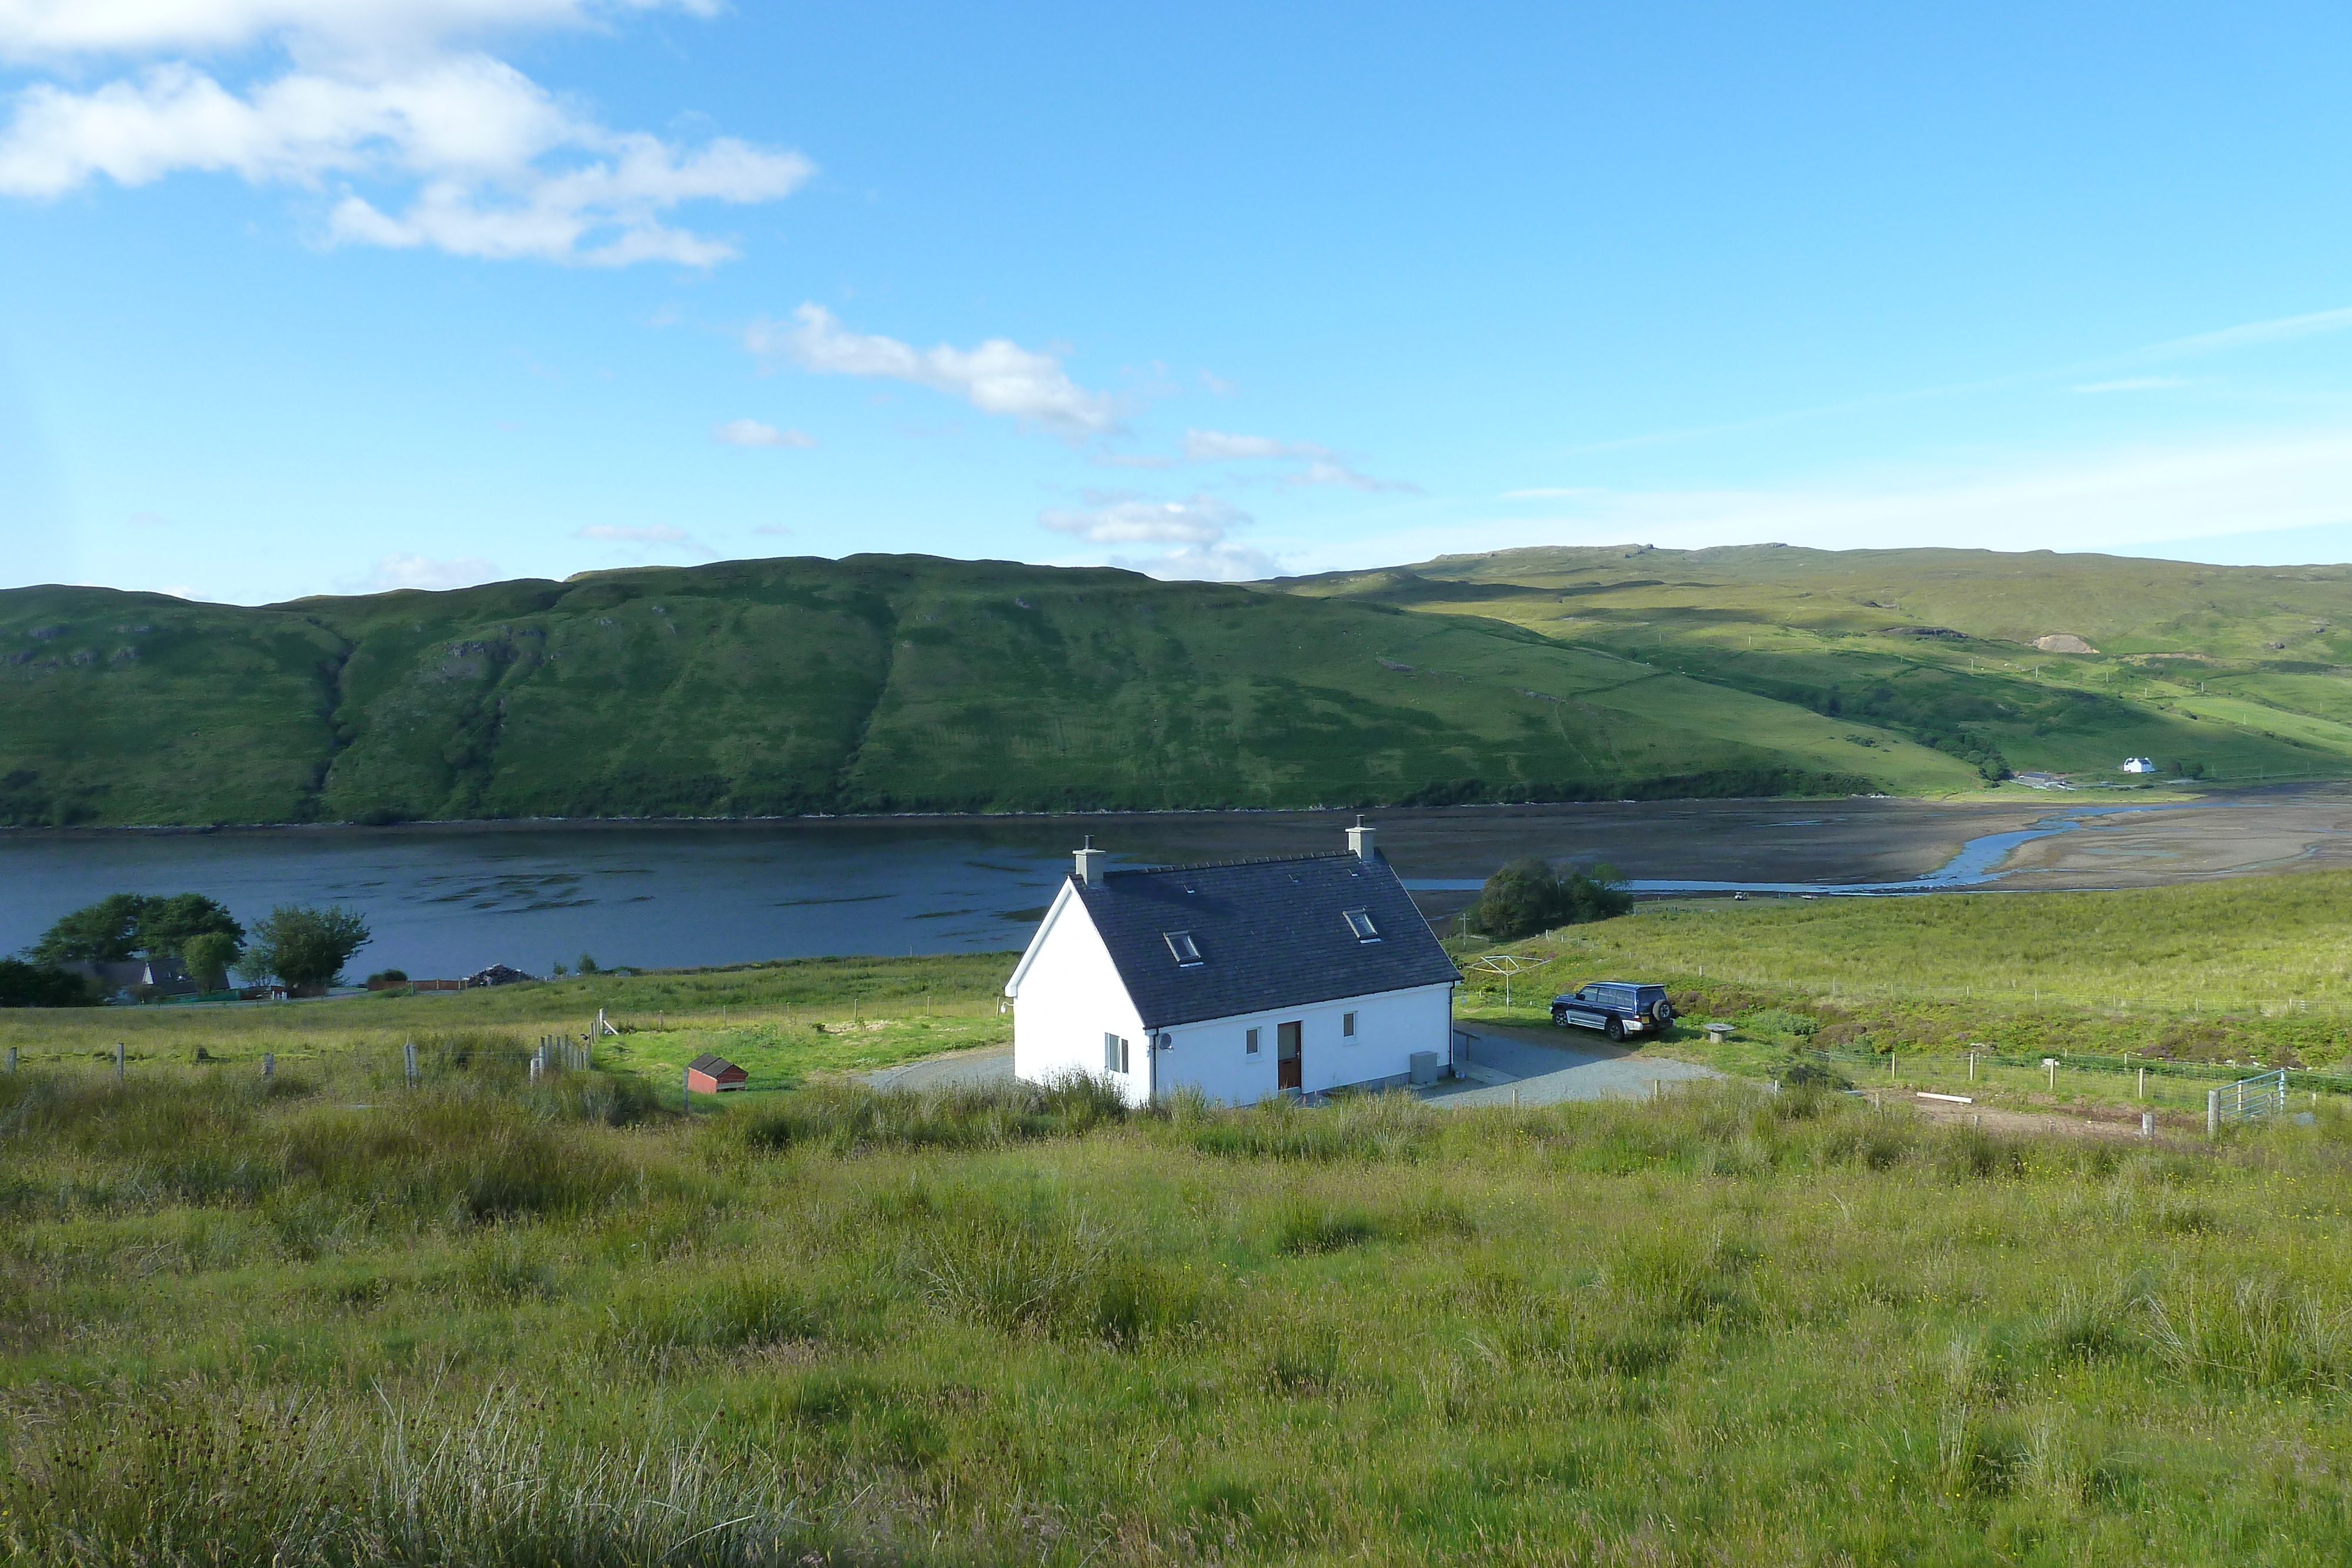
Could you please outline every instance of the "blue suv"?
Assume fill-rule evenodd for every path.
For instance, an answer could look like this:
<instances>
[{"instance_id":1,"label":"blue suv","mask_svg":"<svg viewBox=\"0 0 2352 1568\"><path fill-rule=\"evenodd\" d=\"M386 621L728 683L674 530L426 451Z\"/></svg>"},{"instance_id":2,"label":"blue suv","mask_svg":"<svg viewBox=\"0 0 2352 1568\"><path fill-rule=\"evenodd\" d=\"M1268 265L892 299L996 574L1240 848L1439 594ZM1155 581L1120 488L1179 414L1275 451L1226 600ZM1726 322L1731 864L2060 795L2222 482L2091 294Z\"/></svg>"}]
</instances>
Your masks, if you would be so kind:
<instances>
[{"instance_id":1,"label":"blue suv","mask_svg":"<svg viewBox=\"0 0 2352 1568\"><path fill-rule=\"evenodd\" d=\"M1585 985L1577 991L1554 997L1550 1019L1557 1027L1575 1026L1601 1030L1612 1041L1623 1040L1628 1034L1662 1033L1676 1016L1663 986L1617 982L1597 982Z\"/></svg>"}]
</instances>

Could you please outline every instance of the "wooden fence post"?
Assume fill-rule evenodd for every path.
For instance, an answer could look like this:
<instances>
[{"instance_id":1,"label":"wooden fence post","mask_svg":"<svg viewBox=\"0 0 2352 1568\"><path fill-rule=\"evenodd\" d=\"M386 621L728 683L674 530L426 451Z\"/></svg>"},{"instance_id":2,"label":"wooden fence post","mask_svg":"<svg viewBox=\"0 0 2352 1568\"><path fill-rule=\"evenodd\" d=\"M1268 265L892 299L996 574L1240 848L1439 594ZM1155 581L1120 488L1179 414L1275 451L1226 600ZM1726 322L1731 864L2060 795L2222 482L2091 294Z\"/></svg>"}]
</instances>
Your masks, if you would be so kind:
<instances>
[{"instance_id":1,"label":"wooden fence post","mask_svg":"<svg viewBox=\"0 0 2352 1568\"><path fill-rule=\"evenodd\" d=\"M419 1074L416 1048L412 1039L404 1042L404 1052L405 1079L409 1086L413 1088L418 1083Z\"/></svg>"},{"instance_id":2,"label":"wooden fence post","mask_svg":"<svg viewBox=\"0 0 2352 1568\"><path fill-rule=\"evenodd\" d=\"M262 1061L262 1074L266 1082L274 1077L275 1059L274 1052L265 1052Z\"/></svg>"},{"instance_id":3,"label":"wooden fence post","mask_svg":"<svg viewBox=\"0 0 2352 1568\"><path fill-rule=\"evenodd\" d=\"M113 1061L115 1074L119 1083L124 1081L125 1074L125 1047L123 1042L119 1041L114 1045Z\"/></svg>"},{"instance_id":4,"label":"wooden fence post","mask_svg":"<svg viewBox=\"0 0 2352 1568\"><path fill-rule=\"evenodd\" d=\"M6 1071L13 1076L18 1070L18 1048L11 1046L6 1051Z\"/></svg>"}]
</instances>

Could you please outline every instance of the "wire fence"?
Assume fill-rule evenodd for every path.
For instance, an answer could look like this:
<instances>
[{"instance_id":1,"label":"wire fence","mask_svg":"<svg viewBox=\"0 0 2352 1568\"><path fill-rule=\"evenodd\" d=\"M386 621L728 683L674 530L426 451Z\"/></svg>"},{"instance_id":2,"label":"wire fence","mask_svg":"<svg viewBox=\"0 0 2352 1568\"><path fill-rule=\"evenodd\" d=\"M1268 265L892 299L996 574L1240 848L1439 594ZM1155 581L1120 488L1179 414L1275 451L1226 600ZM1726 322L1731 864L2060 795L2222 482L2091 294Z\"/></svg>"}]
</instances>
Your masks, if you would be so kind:
<instances>
[{"instance_id":1,"label":"wire fence","mask_svg":"<svg viewBox=\"0 0 2352 1568\"><path fill-rule=\"evenodd\" d=\"M1965 1053L1936 1052L1873 1052L1805 1049L1799 1055L1829 1065L1852 1065L1895 1075L1907 1067L1913 1071L1958 1071L1967 1067L2022 1069L2045 1072L2053 1062L2059 1071L2179 1080L2206 1085L2232 1083L2243 1077L2243 1064L2213 1064L2081 1052L2054 1052L2032 1056L1985 1051ZM2352 1095L2352 1074L2279 1068L2263 1075L2277 1079L2282 1090Z\"/></svg>"}]
</instances>

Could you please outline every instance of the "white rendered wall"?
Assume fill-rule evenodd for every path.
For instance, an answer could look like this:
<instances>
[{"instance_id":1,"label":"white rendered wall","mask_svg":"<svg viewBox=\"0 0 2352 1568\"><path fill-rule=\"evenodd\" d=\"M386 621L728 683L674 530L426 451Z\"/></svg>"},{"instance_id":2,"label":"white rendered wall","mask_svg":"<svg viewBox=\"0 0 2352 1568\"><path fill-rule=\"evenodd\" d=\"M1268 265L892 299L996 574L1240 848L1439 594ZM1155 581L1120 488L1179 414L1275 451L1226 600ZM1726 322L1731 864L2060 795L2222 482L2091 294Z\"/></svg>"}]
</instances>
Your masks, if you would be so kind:
<instances>
[{"instance_id":1,"label":"white rendered wall","mask_svg":"<svg viewBox=\"0 0 2352 1568\"><path fill-rule=\"evenodd\" d=\"M1319 1003L1173 1028L1166 1031L1173 1043L1158 1056L1159 1090L1163 1098L1178 1086L1195 1088L1213 1102L1248 1104L1276 1093L1277 1025L1301 1022L1302 1091L1312 1093L1407 1074L1413 1052L1436 1052L1441 1070L1451 1061L1451 985L1443 984ZM1260 1030L1260 1050L1255 1057L1246 1054L1246 1030ZM1354 1038L1343 1035L1344 1014L1358 1014Z\"/></svg>"},{"instance_id":2,"label":"white rendered wall","mask_svg":"<svg viewBox=\"0 0 2352 1568\"><path fill-rule=\"evenodd\" d=\"M1075 1071L1111 1079L1129 1105L1147 1103L1151 1062L1143 1029L1108 951L1085 908L1066 880L1006 989L1014 1001L1014 1073L1020 1081L1046 1083ZM1104 1034L1118 1035L1129 1041L1128 1073L1106 1074Z\"/></svg>"}]
</instances>

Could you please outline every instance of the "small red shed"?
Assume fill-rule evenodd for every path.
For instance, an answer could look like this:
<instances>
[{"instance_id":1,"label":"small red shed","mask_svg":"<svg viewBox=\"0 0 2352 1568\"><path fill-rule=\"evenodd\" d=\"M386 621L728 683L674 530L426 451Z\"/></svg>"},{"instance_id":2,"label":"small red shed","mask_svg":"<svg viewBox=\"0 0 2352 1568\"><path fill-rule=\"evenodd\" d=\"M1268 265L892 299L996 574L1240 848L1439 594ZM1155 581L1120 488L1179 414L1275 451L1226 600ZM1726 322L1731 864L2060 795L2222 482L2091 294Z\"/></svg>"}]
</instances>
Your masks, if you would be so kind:
<instances>
[{"instance_id":1,"label":"small red shed","mask_svg":"<svg viewBox=\"0 0 2352 1568\"><path fill-rule=\"evenodd\" d=\"M743 1088L748 1081L748 1073L746 1070L715 1054L706 1053L693 1060L688 1069L688 1085L692 1092L715 1092Z\"/></svg>"}]
</instances>

